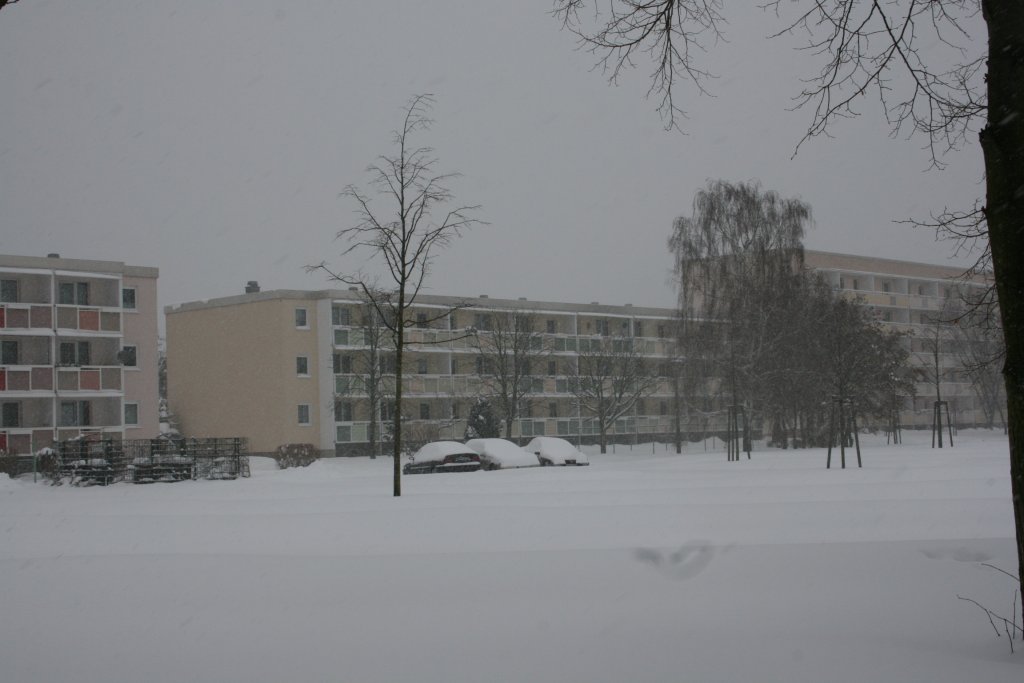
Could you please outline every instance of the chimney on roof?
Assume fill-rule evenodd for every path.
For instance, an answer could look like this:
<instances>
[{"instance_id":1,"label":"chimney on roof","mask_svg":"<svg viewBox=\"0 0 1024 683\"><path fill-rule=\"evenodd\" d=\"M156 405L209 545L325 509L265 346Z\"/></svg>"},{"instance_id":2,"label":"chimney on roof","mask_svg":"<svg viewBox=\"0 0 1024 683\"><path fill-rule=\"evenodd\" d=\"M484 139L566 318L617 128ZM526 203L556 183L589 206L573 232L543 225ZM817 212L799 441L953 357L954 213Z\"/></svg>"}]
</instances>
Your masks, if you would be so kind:
<instances>
[{"instance_id":1,"label":"chimney on roof","mask_svg":"<svg viewBox=\"0 0 1024 683\"><path fill-rule=\"evenodd\" d=\"M484 299L490 298L485 294L481 294L480 296L479 294L479 298Z\"/></svg>"},{"instance_id":2,"label":"chimney on roof","mask_svg":"<svg viewBox=\"0 0 1024 683\"><path fill-rule=\"evenodd\" d=\"M260 287L258 281L252 280L253 281L248 281L245 287L245 293L249 294L254 293L260 292Z\"/></svg>"},{"instance_id":3,"label":"chimney on roof","mask_svg":"<svg viewBox=\"0 0 1024 683\"><path fill-rule=\"evenodd\" d=\"M57 259L61 258L59 253L48 253L46 258L52 258Z\"/></svg>"},{"instance_id":4,"label":"chimney on roof","mask_svg":"<svg viewBox=\"0 0 1024 683\"><path fill-rule=\"evenodd\" d=\"M360 289L356 286L349 286L348 289L349 291L358 292L359 290Z\"/></svg>"}]
</instances>

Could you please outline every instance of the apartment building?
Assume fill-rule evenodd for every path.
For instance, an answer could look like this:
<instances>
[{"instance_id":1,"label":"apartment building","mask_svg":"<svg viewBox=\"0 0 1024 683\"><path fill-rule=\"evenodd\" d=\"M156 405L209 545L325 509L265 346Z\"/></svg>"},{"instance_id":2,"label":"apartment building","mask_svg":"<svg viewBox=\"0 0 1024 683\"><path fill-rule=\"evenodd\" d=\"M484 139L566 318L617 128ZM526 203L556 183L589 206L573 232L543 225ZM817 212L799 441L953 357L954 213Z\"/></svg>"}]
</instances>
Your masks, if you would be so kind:
<instances>
[{"instance_id":1,"label":"apartment building","mask_svg":"<svg viewBox=\"0 0 1024 683\"><path fill-rule=\"evenodd\" d=\"M286 443L312 443L326 455L366 453L371 408L363 385L367 355L373 351L363 320L364 306L358 294L350 290L296 291L259 291L251 284L246 294L167 307L168 401L183 433L196 436L238 434L248 437L251 453L269 452ZM594 440L598 427L569 390L569 370L576 357L603 337L624 338L653 364L669 358L673 309L501 299L420 295L412 315L417 324L408 330L403 375L403 401L408 432L413 440L462 439L474 397L487 392L477 337L494 334L498 316L519 312L532 316L544 352L536 356L527 397L513 426L513 438L547 435ZM672 433L672 386L665 380L613 426L614 440L648 439ZM389 404L383 401L378 410L377 434L386 433L391 417Z\"/></svg>"},{"instance_id":2,"label":"apartment building","mask_svg":"<svg viewBox=\"0 0 1024 683\"><path fill-rule=\"evenodd\" d=\"M109 261L71 259L52 254L46 257L0 255L0 450L21 454L29 453L60 440L94 434L117 438L153 438L159 433L158 394L157 269Z\"/></svg>"},{"instance_id":3,"label":"apartment building","mask_svg":"<svg viewBox=\"0 0 1024 683\"><path fill-rule=\"evenodd\" d=\"M916 397L911 401L908 397L901 420L905 426L924 427L931 425L935 391L934 348L938 348L938 373L942 398L947 401L954 424L969 425L983 424L985 420L982 408L962 363L955 353L946 328L936 322L944 320L943 310L949 300L958 301L964 288L989 286L981 277L965 283L962 268L889 259L814 251L806 251L805 266L821 274L842 295L859 298L874 310L878 320L888 328L908 334L907 343L911 364L922 370Z\"/></svg>"},{"instance_id":4,"label":"apartment building","mask_svg":"<svg viewBox=\"0 0 1024 683\"><path fill-rule=\"evenodd\" d=\"M199 437L238 435L247 437L253 453L269 453L285 443L312 443L324 454L365 454L374 411L378 443L391 427L390 403L384 399L374 408L366 398L367 359L380 363L381 393L394 395L393 366L368 335L361 296L354 290L262 291L251 282L244 294L166 307L169 403L183 433ZM493 394L480 341L497 334L501 315L529 313L540 338L527 392L512 426L514 439L550 434L588 443L597 440L597 422L570 390L573 365L602 338L625 339L656 369L671 360L675 309L474 297L422 296L411 313L416 326L408 328L402 386L407 438L413 441L463 438L472 405L479 395ZM956 286L957 268L810 251L805 261L844 294L861 297L887 326L921 335ZM661 376L653 390L616 421L609 433L612 441L674 440L677 389L669 378ZM984 419L971 386L953 354L942 349L942 389L958 424L982 424ZM927 427L931 422L934 387L922 380L915 401L908 399L902 420L905 426ZM681 429L691 435L717 426L683 414ZM927 364L921 338L908 337L912 364Z\"/></svg>"}]
</instances>

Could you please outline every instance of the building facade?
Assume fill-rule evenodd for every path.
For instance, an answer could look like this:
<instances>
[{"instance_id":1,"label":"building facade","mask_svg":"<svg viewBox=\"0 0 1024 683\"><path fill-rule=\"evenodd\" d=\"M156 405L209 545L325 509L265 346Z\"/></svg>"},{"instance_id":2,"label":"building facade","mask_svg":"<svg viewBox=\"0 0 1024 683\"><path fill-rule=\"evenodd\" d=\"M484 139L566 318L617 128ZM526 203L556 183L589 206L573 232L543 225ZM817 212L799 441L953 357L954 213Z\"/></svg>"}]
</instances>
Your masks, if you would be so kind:
<instances>
[{"instance_id":1,"label":"building facade","mask_svg":"<svg viewBox=\"0 0 1024 683\"><path fill-rule=\"evenodd\" d=\"M386 438L392 417L386 400L373 409L366 399L365 372L368 357L375 352L362 316L365 306L356 292L348 290L259 292L167 307L168 402L182 432L190 436L245 435L253 453L270 452L287 443L312 443L325 454L364 454L371 429L370 409L377 411L377 436ZM593 304L586 305L479 297L474 299L420 295L412 314L416 326L408 328L403 371L403 399L406 435L414 441L463 438L474 400L489 390L478 338L497 334L497 317L515 313L530 315L535 324L539 350L530 359L534 366L511 433L514 438L550 435L593 441L599 428L570 390L569 381L577 356L602 338L624 339L653 365L666 360L670 353L674 310ZM611 432L615 440L647 439L672 432L672 388L666 379L655 387L626 414L617 419ZM382 394L393 393L393 379L384 376ZM381 368L386 376L395 370L385 363Z\"/></svg>"},{"instance_id":2,"label":"building facade","mask_svg":"<svg viewBox=\"0 0 1024 683\"><path fill-rule=\"evenodd\" d=\"M924 428L932 424L937 378L942 399L946 401L954 424L981 425L987 420L970 378L956 352L947 322L951 304L956 305L969 288L986 288L989 284L979 277L970 282L964 281L962 268L880 258L812 251L806 251L805 266L823 276L841 295L859 299L874 310L877 319L887 328L907 334L905 343L910 353L910 362L918 371L916 397L907 397L901 418L905 426Z\"/></svg>"},{"instance_id":3,"label":"building facade","mask_svg":"<svg viewBox=\"0 0 1024 683\"><path fill-rule=\"evenodd\" d=\"M380 450L384 450L393 417L386 396L394 394L393 366L386 366L387 349L374 343L359 293L351 290L261 291L251 282L245 294L167 307L168 399L183 434L199 437L238 435L247 437L253 453L270 453L285 444L311 443L325 455L366 454L372 427ZM421 295L411 313L414 326L407 329L403 381L404 438L414 443L438 439L463 439L474 400L495 393L494 379L488 377L488 343L480 342L499 335L502 316L529 315L538 338L524 399L516 408L511 436L520 440L539 435L559 436L582 443L597 440L598 422L570 389L581 356L608 338L636 350L658 378L648 392L608 430L611 441L674 440L679 396L666 363L673 362L675 309L486 298L467 298ZM919 336L950 294L960 270L944 267L808 251L806 261L844 295L861 297L889 328L911 332L907 340L913 364L926 364ZM971 385L956 367L957 359L944 351L942 389L959 425L983 423ZM905 427L930 426L933 395L927 381L919 383L917 399L908 398L903 417ZM679 428L689 439L716 432L713 404L701 416L681 414ZM377 392L385 397L372 406L366 384L371 362L383 376Z\"/></svg>"},{"instance_id":4,"label":"building facade","mask_svg":"<svg viewBox=\"0 0 1024 683\"><path fill-rule=\"evenodd\" d=\"M0 410L0 450L26 455L52 443L86 434L117 438L154 438L159 432L157 269L109 261L70 259L55 254L47 257L0 255Z\"/></svg>"}]
</instances>

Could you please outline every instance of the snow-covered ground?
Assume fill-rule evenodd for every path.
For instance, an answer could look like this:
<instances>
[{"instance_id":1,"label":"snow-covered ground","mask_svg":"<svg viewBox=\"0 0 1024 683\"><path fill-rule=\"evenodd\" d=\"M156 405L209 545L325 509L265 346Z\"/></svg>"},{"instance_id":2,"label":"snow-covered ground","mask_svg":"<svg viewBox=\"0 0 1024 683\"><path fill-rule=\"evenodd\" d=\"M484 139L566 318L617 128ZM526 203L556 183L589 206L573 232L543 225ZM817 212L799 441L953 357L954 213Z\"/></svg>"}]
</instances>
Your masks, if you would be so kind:
<instances>
[{"instance_id":1,"label":"snow-covered ground","mask_svg":"<svg viewBox=\"0 0 1024 683\"><path fill-rule=\"evenodd\" d=\"M982 562L1016 573L1006 438L996 433L962 433L955 449L928 449L928 434L908 434L899 448L868 438L863 469L824 469L825 451L763 451L735 464L692 443L681 457L650 445L592 457L588 468L547 468L406 477L402 499L390 497L390 460L334 460L280 472L257 460L250 480L75 488L0 479L0 680L13 682L391 682L605 682L756 681L947 682L1024 680L1024 652L1011 656L1006 636L998 639L981 611L956 596L971 597L999 612L1010 613L1015 583Z\"/></svg>"}]
</instances>

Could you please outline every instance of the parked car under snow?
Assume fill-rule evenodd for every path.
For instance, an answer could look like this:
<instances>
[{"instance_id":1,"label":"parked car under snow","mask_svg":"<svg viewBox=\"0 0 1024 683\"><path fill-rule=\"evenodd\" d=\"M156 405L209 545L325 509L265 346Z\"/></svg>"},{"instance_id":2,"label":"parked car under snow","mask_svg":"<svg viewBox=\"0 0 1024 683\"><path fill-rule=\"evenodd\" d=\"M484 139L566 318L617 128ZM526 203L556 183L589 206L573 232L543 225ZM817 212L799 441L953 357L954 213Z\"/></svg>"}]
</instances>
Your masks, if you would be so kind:
<instances>
[{"instance_id":1,"label":"parked car under snow","mask_svg":"<svg viewBox=\"0 0 1024 683\"><path fill-rule=\"evenodd\" d=\"M403 468L403 473L407 474L478 471L481 467L481 460L479 454L465 445L454 441L439 441L426 444L413 455L410 462L406 463Z\"/></svg>"},{"instance_id":2,"label":"parked car under snow","mask_svg":"<svg viewBox=\"0 0 1024 683\"><path fill-rule=\"evenodd\" d=\"M533 438L522 450L535 455L542 466L558 465L562 466L569 465L585 466L590 464L586 455L578 450L569 442L561 438L541 436Z\"/></svg>"},{"instance_id":3,"label":"parked car under snow","mask_svg":"<svg viewBox=\"0 0 1024 683\"><path fill-rule=\"evenodd\" d=\"M539 466L540 463L536 455L525 451L510 441L498 438L482 438L469 440L466 445L480 455L482 469L492 470L499 469L507 469Z\"/></svg>"}]
</instances>

